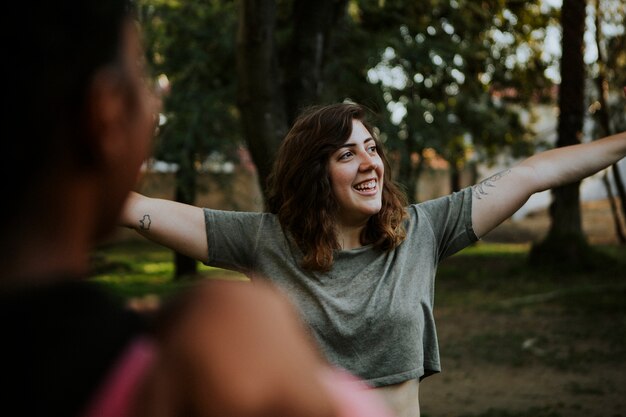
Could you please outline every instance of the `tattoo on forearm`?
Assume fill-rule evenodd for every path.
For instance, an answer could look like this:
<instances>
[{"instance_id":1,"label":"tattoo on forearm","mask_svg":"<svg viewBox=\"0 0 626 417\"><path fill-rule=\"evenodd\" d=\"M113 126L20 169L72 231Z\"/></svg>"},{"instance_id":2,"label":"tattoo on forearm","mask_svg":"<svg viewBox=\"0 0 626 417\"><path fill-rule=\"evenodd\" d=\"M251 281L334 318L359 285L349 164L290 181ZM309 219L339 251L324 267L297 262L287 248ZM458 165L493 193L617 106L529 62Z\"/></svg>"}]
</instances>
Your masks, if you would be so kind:
<instances>
[{"instance_id":1,"label":"tattoo on forearm","mask_svg":"<svg viewBox=\"0 0 626 417\"><path fill-rule=\"evenodd\" d=\"M151 220L150 215L146 214L145 213L142 220L139 220L140 226L140 230L144 230L146 231L150 229L151 224Z\"/></svg>"},{"instance_id":2,"label":"tattoo on forearm","mask_svg":"<svg viewBox=\"0 0 626 417\"><path fill-rule=\"evenodd\" d=\"M493 175L477 184L472 187L474 198L481 199L489 194L488 188L495 188L495 182L497 181L509 173L510 173L510 170L506 170Z\"/></svg>"}]
</instances>

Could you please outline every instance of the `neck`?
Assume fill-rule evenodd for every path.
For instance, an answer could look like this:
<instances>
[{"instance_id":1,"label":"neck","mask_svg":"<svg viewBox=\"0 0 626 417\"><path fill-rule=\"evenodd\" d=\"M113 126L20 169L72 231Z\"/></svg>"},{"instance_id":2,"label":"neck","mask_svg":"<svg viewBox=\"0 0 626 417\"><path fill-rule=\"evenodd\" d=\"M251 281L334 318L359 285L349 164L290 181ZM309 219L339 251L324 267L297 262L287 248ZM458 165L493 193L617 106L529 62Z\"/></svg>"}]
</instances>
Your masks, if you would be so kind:
<instances>
[{"instance_id":1,"label":"neck","mask_svg":"<svg viewBox=\"0 0 626 417\"><path fill-rule=\"evenodd\" d=\"M361 225L340 225L337 229L337 238L338 242L343 250L347 250L357 248L363 246L360 239L362 231L365 227L365 223Z\"/></svg>"}]
</instances>

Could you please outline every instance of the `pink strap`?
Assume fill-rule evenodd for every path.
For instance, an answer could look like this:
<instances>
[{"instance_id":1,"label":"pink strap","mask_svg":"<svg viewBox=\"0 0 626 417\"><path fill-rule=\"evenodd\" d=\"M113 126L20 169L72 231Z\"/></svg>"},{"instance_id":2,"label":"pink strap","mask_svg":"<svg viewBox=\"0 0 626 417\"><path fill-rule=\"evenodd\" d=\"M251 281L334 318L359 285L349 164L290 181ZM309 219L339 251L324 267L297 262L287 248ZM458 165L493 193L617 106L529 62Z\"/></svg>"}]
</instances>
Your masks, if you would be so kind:
<instances>
[{"instance_id":1,"label":"pink strap","mask_svg":"<svg viewBox=\"0 0 626 417\"><path fill-rule=\"evenodd\" d=\"M141 380L145 375L147 370L153 362L156 356L156 351L153 341L142 337L136 339L125 351L96 393L82 417L130 417L132 402L135 396Z\"/></svg>"},{"instance_id":2,"label":"pink strap","mask_svg":"<svg viewBox=\"0 0 626 417\"><path fill-rule=\"evenodd\" d=\"M393 417L393 415L380 395L362 381L346 371L339 369L333 369L323 377L329 391L334 399L339 411L338 417Z\"/></svg>"}]
</instances>

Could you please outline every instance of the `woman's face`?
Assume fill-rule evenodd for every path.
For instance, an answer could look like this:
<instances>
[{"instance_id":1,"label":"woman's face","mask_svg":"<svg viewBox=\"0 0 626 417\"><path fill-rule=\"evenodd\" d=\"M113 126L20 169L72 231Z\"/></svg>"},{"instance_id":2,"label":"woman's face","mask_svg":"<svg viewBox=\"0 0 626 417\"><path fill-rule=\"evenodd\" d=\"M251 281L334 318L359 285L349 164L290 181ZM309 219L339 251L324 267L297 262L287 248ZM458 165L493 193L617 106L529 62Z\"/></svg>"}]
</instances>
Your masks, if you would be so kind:
<instances>
[{"instance_id":1,"label":"woman's face","mask_svg":"<svg viewBox=\"0 0 626 417\"><path fill-rule=\"evenodd\" d=\"M338 221L346 225L359 225L364 223L373 215L377 214L382 206L382 196L384 169L383 162L377 151L377 144L363 124L358 120L353 120L352 133L346 142L330 156L329 165L329 177L333 194L339 206Z\"/></svg>"}]
</instances>

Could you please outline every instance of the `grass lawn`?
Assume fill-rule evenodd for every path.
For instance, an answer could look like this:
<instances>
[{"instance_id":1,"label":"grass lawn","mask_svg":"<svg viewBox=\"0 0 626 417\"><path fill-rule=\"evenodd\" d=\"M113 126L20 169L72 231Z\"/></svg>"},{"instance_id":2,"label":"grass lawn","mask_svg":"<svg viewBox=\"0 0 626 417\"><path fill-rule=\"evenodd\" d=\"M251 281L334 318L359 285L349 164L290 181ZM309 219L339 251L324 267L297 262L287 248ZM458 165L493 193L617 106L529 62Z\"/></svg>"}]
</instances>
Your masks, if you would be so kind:
<instances>
[{"instance_id":1,"label":"grass lawn","mask_svg":"<svg viewBox=\"0 0 626 417\"><path fill-rule=\"evenodd\" d=\"M127 298L154 295L161 297L167 297L182 289L194 284L195 280L191 279L177 281L173 280L174 267L173 254L170 250L150 242L141 240L130 240L101 246L93 254L93 279L104 284L123 297ZM198 279L212 279L247 280L245 276L235 272L211 267L198 263Z\"/></svg>"}]
</instances>

